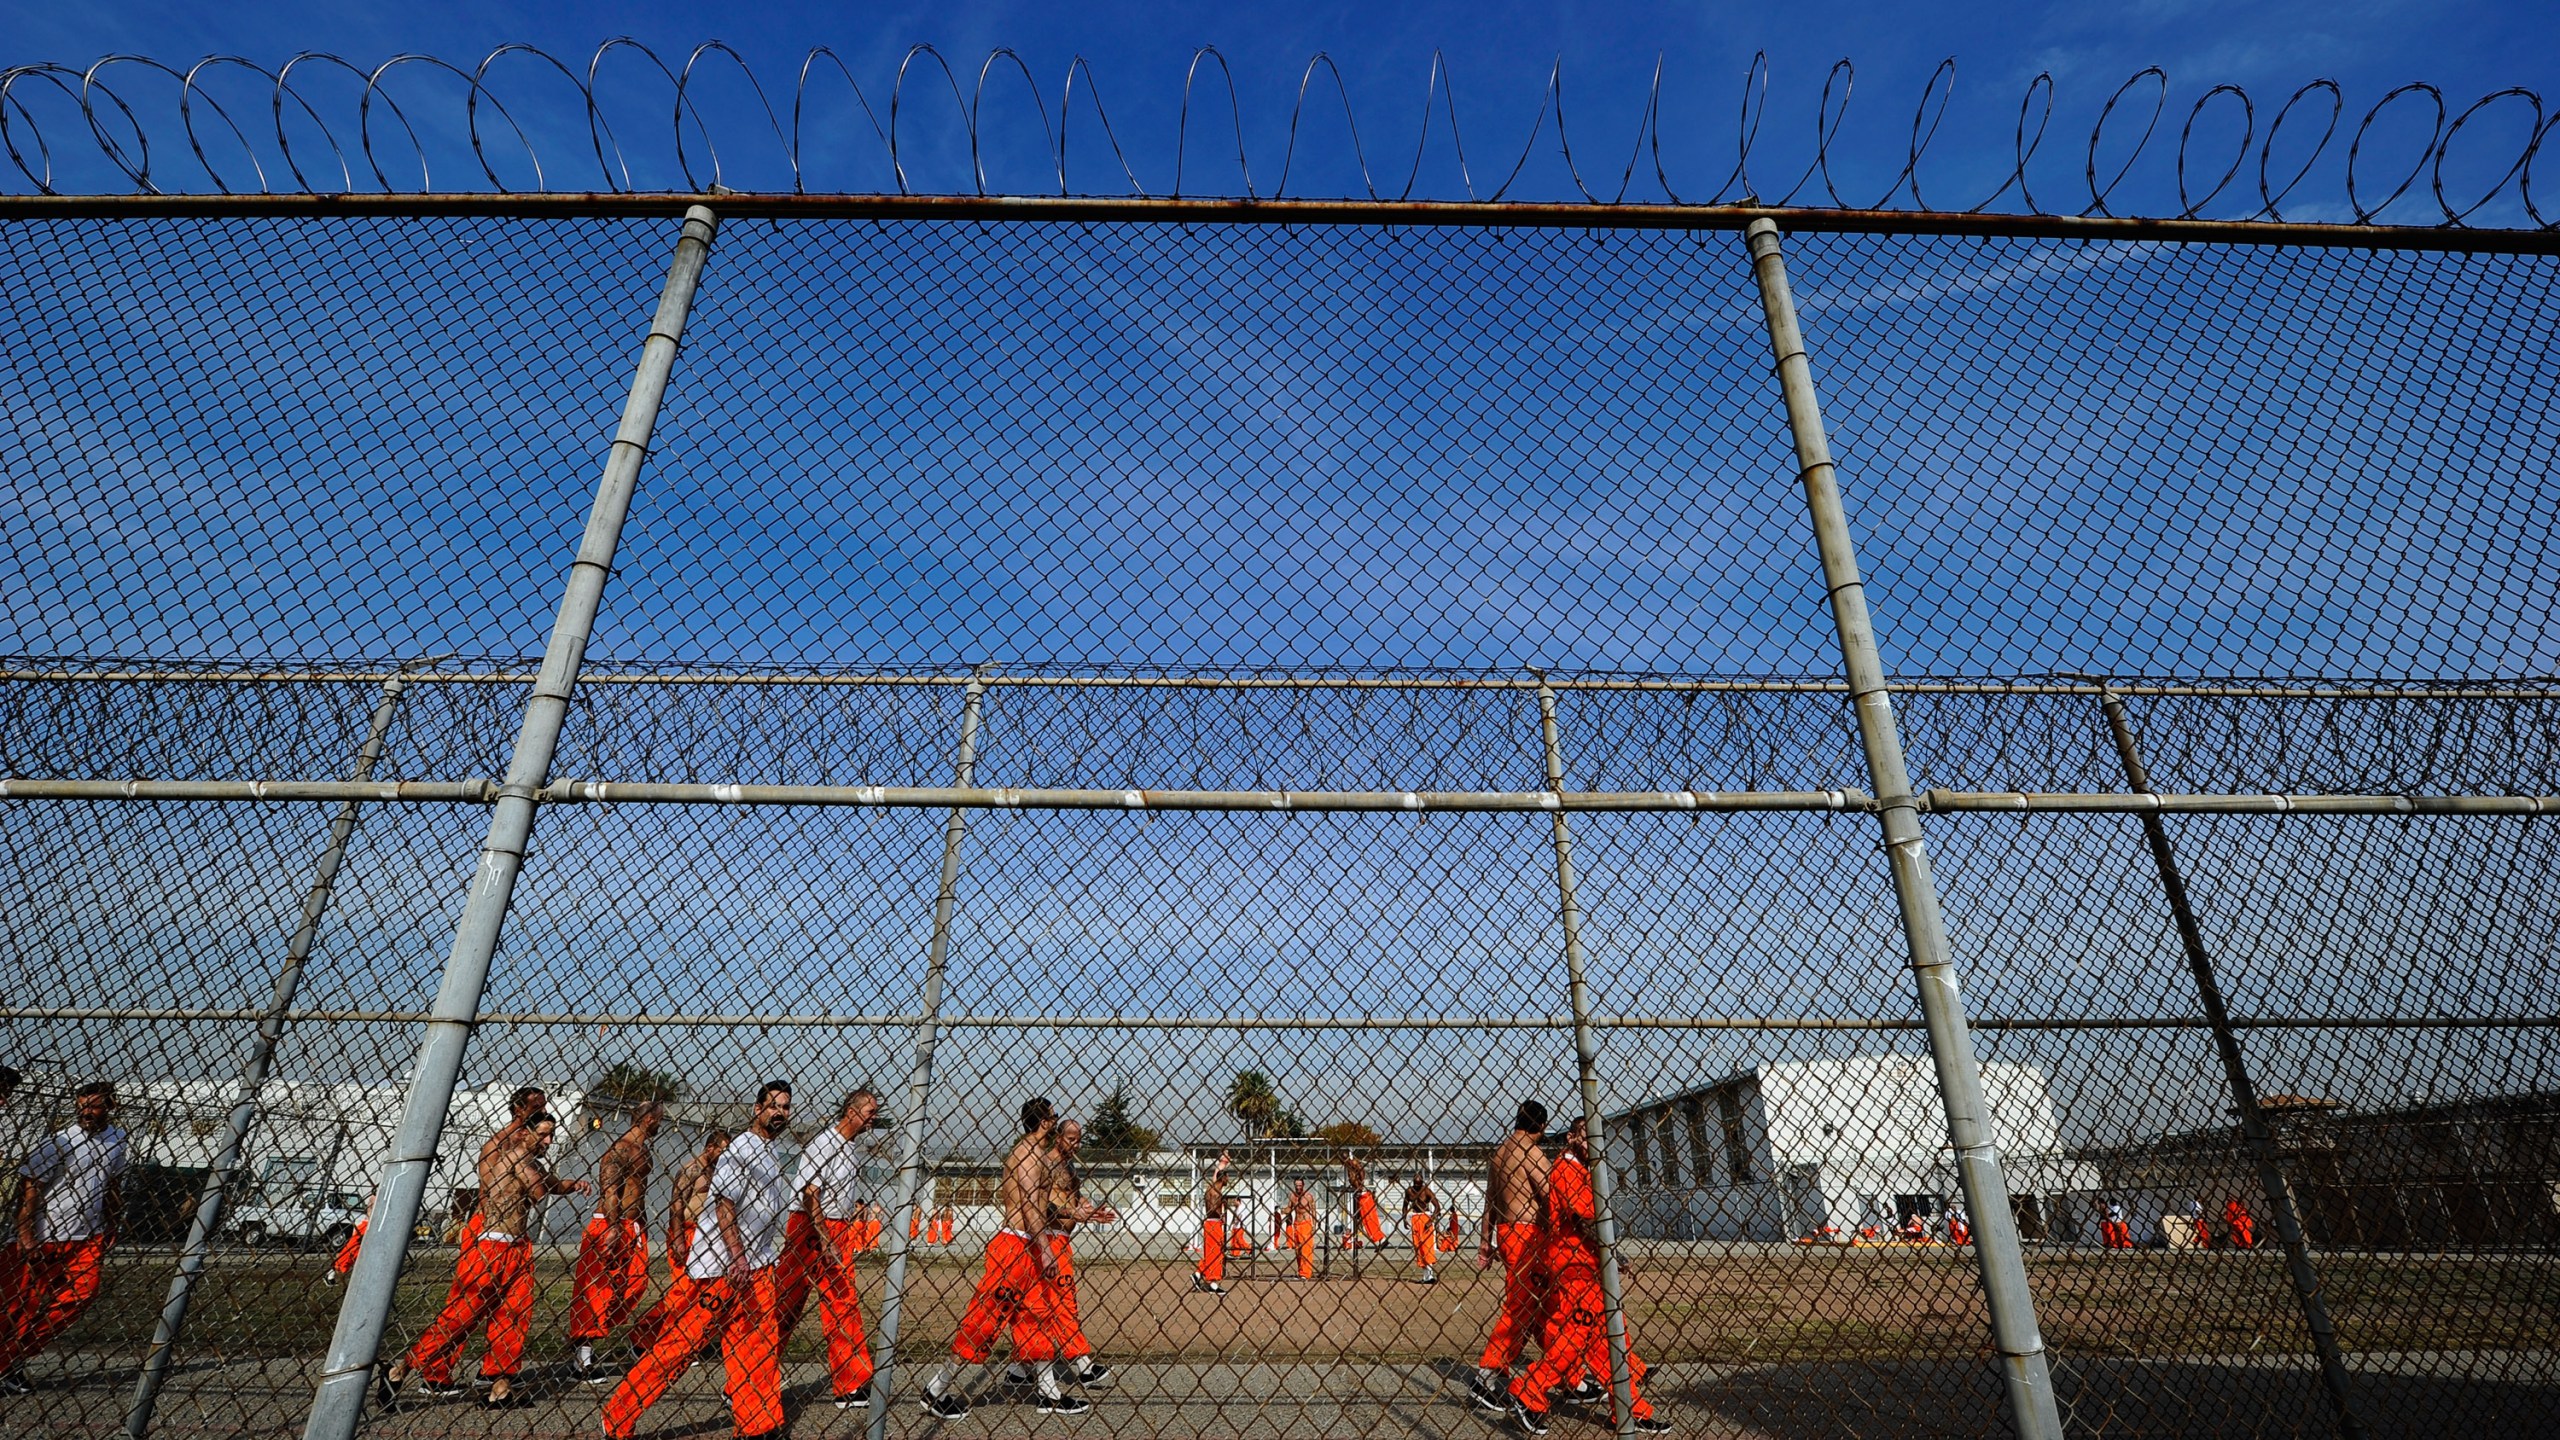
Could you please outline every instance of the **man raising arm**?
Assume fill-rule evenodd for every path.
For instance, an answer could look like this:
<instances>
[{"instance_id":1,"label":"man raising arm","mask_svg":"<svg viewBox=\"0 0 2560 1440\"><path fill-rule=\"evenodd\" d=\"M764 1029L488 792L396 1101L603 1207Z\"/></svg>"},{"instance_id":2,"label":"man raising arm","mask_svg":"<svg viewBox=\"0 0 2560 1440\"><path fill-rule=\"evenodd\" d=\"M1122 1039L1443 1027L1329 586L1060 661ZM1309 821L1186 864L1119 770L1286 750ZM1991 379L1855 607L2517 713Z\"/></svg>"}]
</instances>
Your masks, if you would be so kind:
<instances>
[{"instance_id":1,"label":"man raising arm","mask_svg":"<svg viewBox=\"0 0 2560 1440\"><path fill-rule=\"evenodd\" d=\"M1216 1294L1225 1293L1222 1284L1226 1246L1227 1177L1231 1162L1230 1155L1223 1149L1212 1166L1203 1200L1202 1262L1194 1277L1194 1290Z\"/></svg>"}]
</instances>

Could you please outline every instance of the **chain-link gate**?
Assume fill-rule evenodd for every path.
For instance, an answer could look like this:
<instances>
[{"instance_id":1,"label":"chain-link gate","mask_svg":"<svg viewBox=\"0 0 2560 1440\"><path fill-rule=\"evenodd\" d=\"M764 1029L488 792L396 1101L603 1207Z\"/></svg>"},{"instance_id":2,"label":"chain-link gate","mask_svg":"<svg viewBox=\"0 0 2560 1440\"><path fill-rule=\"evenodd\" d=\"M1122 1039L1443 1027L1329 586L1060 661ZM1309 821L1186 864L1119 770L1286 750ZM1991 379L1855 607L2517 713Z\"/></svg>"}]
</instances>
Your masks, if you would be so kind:
<instances>
[{"instance_id":1,"label":"chain-link gate","mask_svg":"<svg viewBox=\"0 0 2560 1440\"><path fill-rule=\"evenodd\" d=\"M476 213L344 214L288 197L257 218L23 211L5 265L9 618L0 718L10 948L0 1058L25 1076L0 1121L31 1190L6 1257L7 1433L442 1435L1042 1433L1469 1436L1488 1426L1738 1435L2542 1432L2560 1403L2560 900L2548 812L2560 807L2550 236L2368 237L2355 249L2022 220L1952 236L1894 216L1800 233L1703 210L1674 228L1265 222L1238 206L1219 223L785 216L751 198ZM688 1275L721 1218L724 1141L815 1196L771 1266ZM1505 1191L1587 1129L1588 1235ZM1019 1235L1026 1101L1076 1125L1033 1129L1043 1235Z\"/></svg>"}]
</instances>

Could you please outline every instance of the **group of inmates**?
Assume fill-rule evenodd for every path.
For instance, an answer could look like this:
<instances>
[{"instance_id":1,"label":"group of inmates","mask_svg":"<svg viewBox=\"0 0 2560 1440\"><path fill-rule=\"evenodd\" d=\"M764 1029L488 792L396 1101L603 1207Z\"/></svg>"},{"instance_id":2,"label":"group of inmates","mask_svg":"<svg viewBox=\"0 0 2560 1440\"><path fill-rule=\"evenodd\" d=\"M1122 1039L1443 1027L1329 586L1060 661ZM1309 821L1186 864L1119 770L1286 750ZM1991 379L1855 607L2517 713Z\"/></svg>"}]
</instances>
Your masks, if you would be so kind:
<instances>
[{"instance_id":1,"label":"group of inmates","mask_svg":"<svg viewBox=\"0 0 2560 1440\"><path fill-rule=\"evenodd\" d=\"M535 1298L532 1225L545 1198L594 1192L573 1273L571 1374L586 1384L615 1384L601 1417L606 1440L632 1437L643 1415L696 1360L718 1353L738 1436L769 1436L784 1428L779 1360L815 1292L834 1398L840 1408L869 1404L873 1372L853 1260L877 1243L886 1215L860 1194L860 1138L881 1120L874 1092L855 1088L805 1147L789 1179L777 1147L794 1115L790 1083L765 1082L743 1130L712 1133L675 1174L666 1243L670 1285L646 1314L633 1318L648 1286L648 1243L642 1218L664 1107L645 1103L601 1157L595 1183L561 1179L547 1161L559 1127L538 1087L515 1092L509 1122L480 1148L478 1206L457 1234L460 1250L444 1306L416 1343L376 1374L376 1402L392 1409L409 1397L462 1395L454 1369L469 1338L485 1331L483 1406L505 1409L523 1402L517 1383ZM1489 1161L1479 1263L1504 1267L1503 1299L1470 1387L1475 1403L1540 1436L1555 1405L1630 1406L1636 1431L1666 1432L1643 1395L1644 1361L1625 1349L1622 1395L1612 1395L1587 1131L1576 1119L1548 1154L1545 1107L1527 1100ZM1077 1227L1115 1222L1117 1213L1084 1197L1076 1163L1083 1127L1038 1097L1024 1102L997 1193L1002 1220L947 1355L924 1382L920 1404L944 1420L969 1414L965 1375L1009 1339L1008 1384L1028 1388L1040 1412L1074 1415L1092 1408L1080 1393L1109 1380L1081 1326L1072 1249ZM0 1393L27 1393L20 1364L66 1330L100 1291L104 1256L119 1232L129 1151L109 1082L77 1090L72 1124L44 1139L22 1165L11 1243L0 1249ZM1223 1153L1210 1173L1195 1288L1219 1294L1236 1214ZM1459 1232L1419 1174L1401 1192L1423 1282L1436 1283L1439 1247ZM1358 1156L1346 1159L1351 1244L1383 1242L1383 1218ZM1279 1217L1302 1279L1313 1279L1314 1197L1302 1179ZM950 1244L956 1220L943 1208L911 1238ZM632 1363L619 1372L598 1354L626 1324ZM333 1263L331 1280L351 1267L364 1239L361 1224ZM0 1066L0 1106L16 1086L16 1073Z\"/></svg>"},{"instance_id":2,"label":"group of inmates","mask_svg":"<svg viewBox=\"0 0 2560 1440\"><path fill-rule=\"evenodd\" d=\"M615 1385L603 1406L603 1433L612 1440L633 1436L644 1414L696 1360L718 1354L737 1435L763 1437L784 1428L780 1359L815 1295L834 1400L841 1409L869 1404L874 1367L858 1296L855 1257L877 1247L887 1214L860 1194L860 1141L880 1120L876 1094L856 1088L804 1148L790 1177L776 1146L792 1125L793 1087L779 1080L763 1084L743 1130L713 1133L673 1178L667 1246L670 1284L647 1313L632 1319L648 1286L647 1238L640 1218L664 1107L645 1104L600 1159L596 1183L563 1180L545 1163L558 1128L538 1088L515 1093L509 1122L480 1150L478 1206L458 1235L461 1251L443 1309L417 1342L376 1376L376 1403L389 1410L413 1398L463 1395L454 1367L470 1337L485 1331L482 1406L499 1410L523 1403L517 1381L534 1302L532 1220L542 1199L593 1190L597 1200L575 1259L571 1374L583 1383ZM944 1416L966 1415L967 1406L948 1382L957 1367L983 1361L999 1331L1010 1331L1014 1382L1030 1386L1041 1411L1081 1414L1091 1403L1068 1389L1103 1384L1109 1375L1081 1328L1073 1280L1072 1233L1078 1225L1113 1222L1116 1212L1084 1200L1076 1165L1083 1128L1039 1099L1023 1106L1024 1133L1008 1157L1001 1192L1006 1227L989 1246L986 1273L952 1343L952 1358L926 1387L924 1405ZM957 1219L947 1207L911 1226L911 1240L951 1244ZM627 1323L631 1365L620 1371L598 1354ZM360 1250L361 1233L349 1240L334 1268L343 1273Z\"/></svg>"}]
</instances>

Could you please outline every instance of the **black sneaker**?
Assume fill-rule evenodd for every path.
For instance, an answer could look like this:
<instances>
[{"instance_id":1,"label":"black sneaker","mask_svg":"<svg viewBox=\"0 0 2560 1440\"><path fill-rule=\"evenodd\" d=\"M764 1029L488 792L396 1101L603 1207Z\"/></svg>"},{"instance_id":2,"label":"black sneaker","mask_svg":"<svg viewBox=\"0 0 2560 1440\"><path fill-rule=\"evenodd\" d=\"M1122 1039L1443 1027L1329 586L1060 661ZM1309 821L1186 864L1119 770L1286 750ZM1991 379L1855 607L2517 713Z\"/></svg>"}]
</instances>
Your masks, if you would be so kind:
<instances>
[{"instance_id":1,"label":"black sneaker","mask_svg":"<svg viewBox=\"0 0 2560 1440\"><path fill-rule=\"evenodd\" d=\"M5 1374L0 1374L0 1396L21 1396L33 1393L35 1388L22 1371L13 1369Z\"/></svg>"},{"instance_id":2,"label":"black sneaker","mask_svg":"<svg viewBox=\"0 0 2560 1440\"><path fill-rule=\"evenodd\" d=\"M1099 1387L1109 1385L1112 1372L1112 1367L1098 1363L1092 1363L1082 1370L1071 1373L1070 1379L1076 1384L1089 1387Z\"/></svg>"},{"instance_id":3,"label":"black sneaker","mask_svg":"<svg viewBox=\"0 0 2560 1440\"><path fill-rule=\"evenodd\" d=\"M1674 1427L1669 1423L1655 1416L1644 1416L1635 1419L1631 1428L1635 1433L1652 1435L1669 1434Z\"/></svg>"},{"instance_id":4,"label":"black sneaker","mask_svg":"<svg viewBox=\"0 0 2560 1440\"><path fill-rule=\"evenodd\" d=\"M852 1392L835 1394L834 1402L839 1409L846 1409L858 1406L867 1406L871 1400L871 1385L867 1383Z\"/></svg>"},{"instance_id":5,"label":"black sneaker","mask_svg":"<svg viewBox=\"0 0 2560 1440\"><path fill-rule=\"evenodd\" d=\"M1072 1415L1087 1413L1093 1408L1090 1402L1080 1397L1061 1393L1055 1396L1043 1395L1037 1399L1036 1408L1038 1412L1049 1414Z\"/></svg>"},{"instance_id":6,"label":"black sneaker","mask_svg":"<svg viewBox=\"0 0 2560 1440\"><path fill-rule=\"evenodd\" d=\"M1480 1372L1469 1380L1470 1397L1477 1407L1491 1413L1504 1413L1512 1402L1506 1391L1488 1384Z\"/></svg>"},{"instance_id":7,"label":"black sneaker","mask_svg":"<svg viewBox=\"0 0 2560 1440\"><path fill-rule=\"evenodd\" d=\"M1514 1396L1509 1407L1512 1425L1524 1434L1542 1436L1548 1434L1548 1426L1545 1415L1530 1410Z\"/></svg>"},{"instance_id":8,"label":"black sneaker","mask_svg":"<svg viewBox=\"0 0 2560 1440\"><path fill-rule=\"evenodd\" d=\"M584 1365L572 1364L570 1373L579 1384L596 1385L608 1383L616 1379L619 1373L618 1368L608 1362L596 1361Z\"/></svg>"},{"instance_id":9,"label":"black sneaker","mask_svg":"<svg viewBox=\"0 0 2560 1440\"><path fill-rule=\"evenodd\" d=\"M1002 1383L1009 1388L1026 1388L1032 1386L1035 1380L1033 1373L1027 1370L1020 1370L1009 1367L1002 1377Z\"/></svg>"},{"instance_id":10,"label":"black sneaker","mask_svg":"<svg viewBox=\"0 0 2560 1440\"><path fill-rule=\"evenodd\" d=\"M456 1397L467 1393L467 1386L455 1381L435 1382L421 1379L416 1382L417 1391L421 1396L440 1399Z\"/></svg>"},{"instance_id":11,"label":"black sneaker","mask_svg":"<svg viewBox=\"0 0 2560 1440\"><path fill-rule=\"evenodd\" d=\"M937 1394L929 1390L920 1395L919 1402L922 1407L935 1416L945 1419L966 1418L970 1412L968 1401L956 1394Z\"/></svg>"},{"instance_id":12,"label":"black sneaker","mask_svg":"<svg viewBox=\"0 0 2560 1440\"><path fill-rule=\"evenodd\" d=\"M1608 1398L1608 1390L1595 1380L1587 1380L1569 1389L1552 1392L1565 1404L1585 1406L1601 1403Z\"/></svg>"},{"instance_id":13,"label":"black sneaker","mask_svg":"<svg viewBox=\"0 0 2560 1440\"><path fill-rule=\"evenodd\" d=\"M393 1380L390 1376L388 1368L375 1371L373 1390L373 1399L377 1407L387 1413L398 1408L402 1382Z\"/></svg>"}]
</instances>

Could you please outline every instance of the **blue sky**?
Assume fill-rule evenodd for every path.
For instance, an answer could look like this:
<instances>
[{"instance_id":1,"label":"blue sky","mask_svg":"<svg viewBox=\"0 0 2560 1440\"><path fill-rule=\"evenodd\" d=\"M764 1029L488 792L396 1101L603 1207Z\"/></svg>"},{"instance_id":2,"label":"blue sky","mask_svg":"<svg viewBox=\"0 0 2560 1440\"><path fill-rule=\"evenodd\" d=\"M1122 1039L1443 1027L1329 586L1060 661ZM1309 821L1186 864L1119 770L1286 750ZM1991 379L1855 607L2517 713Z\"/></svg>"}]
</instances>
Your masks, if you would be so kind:
<instances>
[{"instance_id":1,"label":"blue sky","mask_svg":"<svg viewBox=\"0 0 2560 1440\"><path fill-rule=\"evenodd\" d=\"M1854 97L1839 124L1833 179L1843 198L1864 204L1893 183L1907 149L1913 111L1941 60L1956 61L1951 104L1921 170L1938 206L1964 209L2007 177L2021 97L2040 72L2055 76L2055 122L2029 174L2047 208L2085 206L2088 125L2128 76L2157 64L2170 81L2160 131L2119 193L2143 209L2173 208L2175 136L2195 101L2216 84L2250 91L2260 138L2295 86L2330 77L2345 90L2343 129L2298 193L2302 218L2344 218L2341 171L2355 122L2392 87L2414 79L2440 86L2455 109L2504 86L2553 88L2548 14L2530 3L2287 3L2239 7L2180 0L2102 6L1803 4L1789 6L1448 4L796 6L348 5L289 2L257 6L11 4L0 61L82 64L109 52L141 52L179 65L206 53L236 54L273 68L301 50L331 52L365 68L401 52L426 52L467 66L501 43L536 44L581 69L599 41L627 33L676 66L701 41L722 40L753 66L787 123L793 78L810 47L826 45L881 108L908 46L933 44L970 85L980 59L999 45L1020 53L1053 118L1071 61L1084 56L1142 185L1169 189L1183 77L1197 46L1214 44L1232 65L1256 188L1277 182L1298 84L1312 55L1330 54L1361 120L1371 173L1393 189L1408 170L1433 50L1445 54L1478 186L1492 183L1520 151L1557 63L1584 181L1613 194L1637 136L1656 59L1662 64L1662 148L1675 188L1706 194L1730 174L1735 124L1752 55L1769 55L1769 98L1753 169L1767 194L1802 174L1827 72L1839 58L1856 62ZM837 78L825 71L807 114L811 189L882 189L891 184ZM647 189L673 186L664 88L628 53L607 67L607 107ZM789 180L743 89L714 62L700 89L733 184L768 189ZM957 189L968 183L966 149L948 102L915 83L901 139L918 189ZM2445 168L2450 194L2484 191L2522 149L2531 110L2510 101L2477 118ZM1291 186L1300 193L1351 193L1360 187L1336 103L1320 75ZM986 155L995 189L1040 189L1038 126L1009 71L990 89L988 131L1020 142ZM591 184L568 112L548 113L539 62L517 57L503 70L558 184ZM1237 190L1222 101L1203 97L1185 188ZM2414 95L2387 114L2368 144L2370 175L2405 172L2434 116ZM433 150L461 88L422 68L401 81ZM2225 97L2199 119L2194 187L2210 184L2205 158L2236 153L2240 110ZM1074 189L1120 189L1084 109L1069 154ZM1573 193L1547 132L1514 193L1552 198ZM315 106L352 132L353 82L315 65L304 70ZM174 89L129 69L115 82L173 133ZM2111 171L2149 110L2148 84L2130 93L2099 161ZM256 84L236 70L214 83L253 129L267 118ZM1419 193L1463 194L1453 154L1426 150ZM437 151L447 183L480 182L455 151ZM2304 109L2288 124L2289 145L2316 132L2320 117ZM2252 164L2224 198L2255 208ZM1631 196L1660 199L1645 155ZM2392 218L2433 221L2433 210L2402 210ZM17 98L45 111L34 86Z\"/></svg>"},{"instance_id":2,"label":"blue sky","mask_svg":"<svg viewBox=\"0 0 2560 1440\"><path fill-rule=\"evenodd\" d=\"M598 658L775 664L1577 668L1829 675L1835 669L1747 277L1733 237L1048 230L734 224L724 230L599 633ZM2012 242L1804 240L1794 261L1891 667L1904 671L2548 675L2560 572L2548 521L2559 443L2549 261ZM73 227L1 258L0 432L12 599L7 649L32 653L343 659L536 653L671 238L663 222ZM19 6L0 62L332 51L364 66L412 49L462 62L522 40L580 66L602 38L631 33L672 63L710 38L736 46L782 104L808 46L831 45L877 105L910 44L935 44L967 78L992 45L1020 51L1053 115L1070 61L1088 58L1141 183L1168 189L1183 70L1206 42L1232 63L1256 187L1276 183L1298 79L1313 52L1334 56L1388 189L1403 172L1434 47L1445 51L1480 185L1510 165L1559 56L1584 179L1613 190L1660 54L1664 163L1692 199L1725 176L1745 66L1768 51L1772 94L1753 173L1793 182L1831 62L1859 64L1833 180L1861 202L1893 182L1916 98L1944 57L1959 61L1954 103L1923 173L1933 202L1971 205L2005 177L2019 96L2040 71L2057 77L2056 121L2031 177L2050 208L2079 210L2088 122L2130 73L2165 66L2170 107L2124 208L2169 209L2168 137L2212 84L2249 86L2262 130L2294 86L2325 75L2345 88L2344 125L2288 214L2341 219L2347 132L2393 84L2424 78L2454 98L2554 82L2549 39L2528 6L2155 4L2062 9L1353 7L693 9ZM986 916L960 942L968 1005L1165 1007L1209 965L1203 1008L1540 1008L1558 995L1534 829L1456 824L1369 853L1388 898L1375 964L1328 972L1326 939L1372 913L1337 897L1290 915L1376 827L1311 823L1282 841L1236 841L1249 822L987 825ZM880 1012L906 1004L929 902L934 817L761 820L604 812L548 820L502 969L508 1002L543 1009L636 954L671 972L665 937L757 955L776 990L716 1000ZM1880 868L1845 857L1812 899L1739 894L1815 851L1788 821L1733 853L1691 839L1659 854L1590 826L1593 891L1676 863L1686 888L1645 894L1595 947L1627 1006L1884 1009L1902 997ZM2182 1003L2155 984L2174 954L2148 893L2039 925L2066 876L2021 897L1949 860L1963 958L2004 957L2012 1009ZM477 812L372 828L390 904L346 912L347 999L410 1003L441 961ZM607 778L938 780L937 726L893 775L825 747L779 755L748 720L720 746L617 749L591 699L562 767ZM187 871L238 952L206 992L257 989L318 811L252 825L279 856L254 895L238 872ZM260 768L286 727L164 720L129 772L332 774L344 746ZM803 152L817 189L890 184L857 113L822 87ZM669 183L665 90L623 55L605 90L642 185ZM1200 755L1139 747L1101 725L1091 753L1036 769L1049 783L1188 783ZM733 79L702 89L735 184L788 183ZM558 88L520 57L523 113L559 183L587 184ZM996 88L988 131L995 188L1041 188L1028 103ZM1624 1089L1647 1094L1739 1061L1692 1042L1628 1043ZM2521 143L2520 106L2488 113L2446 169L2456 196L2483 190ZM913 110L912 182L960 189L967 155L944 99ZM1346 135L1320 90L1292 192L1353 193ZM412 103L448 183L477 183L452 146L458 90L418 69ZM1288 732L1213 731L1255 783L1307 786ZM1238 189L1215 105L1194 122L1188 189ZM1451 1097L1556 1058L1547 1035L1451 1071ZM1398 1062L1349 1046L1299 1093L1374 1091ZM493 774L493 752L420 740L409 776ZM535 1069L584 1067L609 1041L547 1035L508 1052ZM2428 127L2422 107L2388 115L2367 148L2398 170ZM1055 994L1030 992L1016 959L1047 945L1079 956ZM1516 194L1573 194L1547 131ZM1913 726L1923 783L1981 757ZM1078 109L1075 188L1117 189ZM2531 942L2464 931L2431 950L2446 965ZM808 723L827 743L903 721L852 711ZM166 125L175 96L132 70L121 91ZM1501 998L1428 978L1463 966L1518 982ZM313 102L343 125L355 92L314 69ZM702 721L632 712L622 733L662 740ZM1465 193L1436 137L1420 193ZM1429 770L1436 731L1389 763L1386 784ZM1087 1052L1087 1093L1147 1036ZM794 908L814 896L877 895L880 913ZM220 94L248 121L268 102L234 72ZM2323 980L2303 962L2274 999L2305 1004ZM1733 990L1647 991L1660 977L1704 974ZM1847 824L1819 832L1843 857L1872 855ZM843 1068L896 1073L870 1036ZM997 719L990 748L1055 731ZM183 905L93 885L156 918ZM2088 870L2124 867L2123 826ZM1235 1056L1163 1050L1208 1074ZM2243 787L2205 764L2196 788Z\"/></svg>"}]
</instances>

